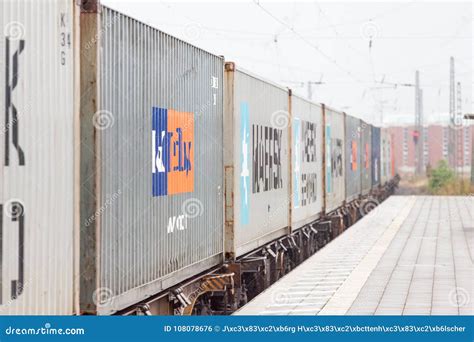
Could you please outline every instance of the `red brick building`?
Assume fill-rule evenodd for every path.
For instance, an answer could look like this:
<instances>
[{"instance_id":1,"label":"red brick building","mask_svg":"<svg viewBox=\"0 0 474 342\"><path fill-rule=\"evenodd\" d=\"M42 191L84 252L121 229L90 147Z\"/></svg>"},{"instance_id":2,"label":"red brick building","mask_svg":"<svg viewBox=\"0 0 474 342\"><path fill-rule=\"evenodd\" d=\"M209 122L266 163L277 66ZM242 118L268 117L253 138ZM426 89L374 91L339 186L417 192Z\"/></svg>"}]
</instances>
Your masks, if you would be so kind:
<instances>
[{"instance_id":1,"label":"red brick building","mask_svg":"<svg viewBox=\"0 0 474 342\"><path fill-rule=\"evenodd\" d=\"M388 128L391 133L394 143L395 163L396 171L402 176L410 176L414 175L416 162L415 153L415 143L414 136L416 135L414 126L397 126ZM423 137L423 159L424 170L429 165L434 168L440 160L448 160L449 126L445 125L432 125L424 127L419 137ZM459 158L457 167L457 171L466 176L470 175L472 138L474 135L474 126L471 125L460 128L460 132L462 137L462 143L459 149Z\"/></svg>"}]
</instances>

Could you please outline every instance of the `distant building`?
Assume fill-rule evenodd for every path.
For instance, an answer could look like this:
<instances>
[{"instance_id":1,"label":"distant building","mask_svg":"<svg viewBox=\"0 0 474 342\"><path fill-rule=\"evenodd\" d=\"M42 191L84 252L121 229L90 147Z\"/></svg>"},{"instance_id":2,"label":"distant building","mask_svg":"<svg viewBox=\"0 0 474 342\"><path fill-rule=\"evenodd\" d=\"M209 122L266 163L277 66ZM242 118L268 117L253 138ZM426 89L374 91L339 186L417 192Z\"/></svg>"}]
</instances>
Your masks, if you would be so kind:
<instances>
[{"instance_id":1,"label":"distant building","mask_svg":"<svg viewBox=\"0 0 474 342\"><path fill-rule=\"evenodd\" d=\"M398 173L402 176L413 176L415 173L415 138L416 135L415 126L393 126L388 128L392 136L394 143L395 166ZM434 124L424 127L422 132L420 132L419 137L423 137L423 169L426 170L427 166L436 167L439 161L444 159L448 161L449 125ZM457 162L457 171L465 176L469 176L471 167L471 156L472 138L474 135L474 126L472 125L459 128L462 138L462 145L459 149L459 158Z\"/></svg>"}]
</instances>

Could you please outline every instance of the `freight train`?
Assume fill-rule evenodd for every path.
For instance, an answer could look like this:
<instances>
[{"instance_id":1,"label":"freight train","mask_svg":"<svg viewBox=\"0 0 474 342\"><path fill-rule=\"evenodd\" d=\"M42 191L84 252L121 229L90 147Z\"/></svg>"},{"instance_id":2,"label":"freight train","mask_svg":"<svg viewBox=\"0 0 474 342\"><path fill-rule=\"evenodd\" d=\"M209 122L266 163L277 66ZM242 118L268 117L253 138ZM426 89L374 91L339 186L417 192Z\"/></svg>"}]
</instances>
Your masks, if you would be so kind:
<instances>
[{"instance_id":1,"label":"freight train","mask_svg":"<svg viewBox=\"0 0 474 342\"><path fill-rule=\"evenodd\" d=\"M391 135L386 131L342 112L294 95L290 89L261 79L230 62L93 1L53 0L45 1L2 1L0 5L2 32L0 78L0 105L4 124L0 146L0 264L0 314L227 314L237 309L319 249L392 193L398 178L394 173Z\"/></svg>"}]
</instances>

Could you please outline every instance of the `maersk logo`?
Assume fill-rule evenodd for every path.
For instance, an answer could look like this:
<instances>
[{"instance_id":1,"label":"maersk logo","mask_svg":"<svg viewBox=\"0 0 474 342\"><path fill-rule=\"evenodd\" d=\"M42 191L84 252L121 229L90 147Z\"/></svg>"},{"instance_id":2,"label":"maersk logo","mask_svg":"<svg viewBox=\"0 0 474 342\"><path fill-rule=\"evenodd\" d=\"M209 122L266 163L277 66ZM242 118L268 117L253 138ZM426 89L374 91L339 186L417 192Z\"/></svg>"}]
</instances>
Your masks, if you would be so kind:
<instances>
[{"instance_id":1,"label":"maersk logo","mask_svg":"<svg viewBox=\"0 0 474 342\"><path fill-rule=\"evenodd\" d=\"M153 196L165 196L174 194L185 193L194 191L194 114L187 112L179 112L175 110L153 107L152 116L152 192Z\"/></svg>"}]
</instances>

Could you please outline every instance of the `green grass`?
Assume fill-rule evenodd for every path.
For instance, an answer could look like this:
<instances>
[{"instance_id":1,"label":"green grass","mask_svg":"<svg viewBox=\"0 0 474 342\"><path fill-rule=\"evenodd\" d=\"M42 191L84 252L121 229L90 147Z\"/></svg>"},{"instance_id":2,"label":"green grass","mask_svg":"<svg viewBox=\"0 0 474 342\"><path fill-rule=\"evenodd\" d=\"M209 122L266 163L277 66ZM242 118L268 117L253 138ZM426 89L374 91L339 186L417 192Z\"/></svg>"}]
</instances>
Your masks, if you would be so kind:
<instances>
[{"instance_id":1,"label":"green grass","mask_svg":"<svg viewBox=\"0 0 474 342\"><path fill-rule=\"evenodd\" d=\"M432 169L429 173L428 186L428 190L430 194L435 195L470 195L474 193L474 187L470 184L470 180L461 178L456 176L453 170L449 168L448 164L445 160L441 160L438 164L436 168Z\"/></svg>"}]
</instances>

